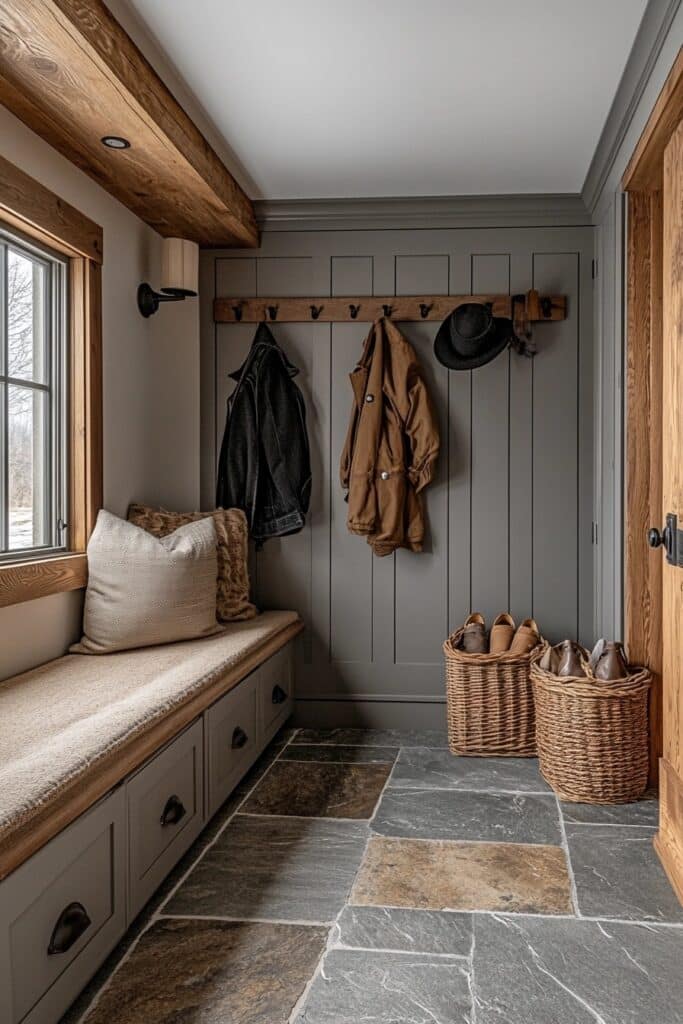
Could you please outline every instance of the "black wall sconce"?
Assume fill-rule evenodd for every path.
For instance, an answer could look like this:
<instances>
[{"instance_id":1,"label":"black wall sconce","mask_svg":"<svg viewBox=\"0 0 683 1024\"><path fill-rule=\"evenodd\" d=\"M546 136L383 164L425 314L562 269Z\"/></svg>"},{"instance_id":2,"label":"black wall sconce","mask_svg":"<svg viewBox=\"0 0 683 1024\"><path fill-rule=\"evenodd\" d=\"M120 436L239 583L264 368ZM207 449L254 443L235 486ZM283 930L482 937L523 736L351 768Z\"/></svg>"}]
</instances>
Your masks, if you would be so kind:
<instances>
[{"instance_id":1,"label":"black wall sconce","mask_svg":"<svg viewBox=\"0 0 683 1024\"><path fill-rule=\"evenodd\" d=\"M146 318L152 315L158 310L160 303L177 301L197 295L198 285L198 245L194 242L178 238L164 238L162 245L162 255L161 290L157 292L146 282L140 284L137 293L137 303L141 315Z\"/></svg>"}]
</instances>

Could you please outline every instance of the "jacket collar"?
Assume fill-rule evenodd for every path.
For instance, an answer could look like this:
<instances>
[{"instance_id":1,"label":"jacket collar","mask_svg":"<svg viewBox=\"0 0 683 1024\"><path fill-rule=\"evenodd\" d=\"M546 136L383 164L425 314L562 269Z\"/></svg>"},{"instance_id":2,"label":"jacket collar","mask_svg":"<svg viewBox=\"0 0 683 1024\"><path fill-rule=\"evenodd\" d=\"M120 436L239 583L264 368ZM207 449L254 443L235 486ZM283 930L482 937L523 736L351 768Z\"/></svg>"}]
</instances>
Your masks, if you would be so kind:
<instances>
[{"instance_id":1,"label":"jacket collar","mask_svg":"<svg viewBox=\"0 0 683 1024\"><path fill-rule=\"evenodd\" d=\"M229 377L238 382L248 373L257 358L261 358L270 351L278 355L282 362L286 373L292 378L300 372L298 368L290 362L285 353L277 343L266 323L262 322L258 326L248 354L244 362L237 370L230 373Z\"/></svg>"}]
</instances>

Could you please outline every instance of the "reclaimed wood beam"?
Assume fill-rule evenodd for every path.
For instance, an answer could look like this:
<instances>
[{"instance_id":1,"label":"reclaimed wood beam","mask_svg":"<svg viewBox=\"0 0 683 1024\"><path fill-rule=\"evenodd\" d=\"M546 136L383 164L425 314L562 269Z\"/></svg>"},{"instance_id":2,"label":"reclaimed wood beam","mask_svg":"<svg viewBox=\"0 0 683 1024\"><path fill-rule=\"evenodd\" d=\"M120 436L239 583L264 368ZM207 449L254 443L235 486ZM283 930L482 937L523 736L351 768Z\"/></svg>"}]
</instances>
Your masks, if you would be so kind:
<instances>
[{"instance_id":1,"label":"reclaimed wood beam","mask_svg":"<svg viewBox=\"0 0 683 1024\"><path fill-rule=\"evenodd\" d=\"M0 101L26 124L163 236L181 236L205 246L257 247L258 231L252 204L223 163L102 0L6 0L0 14ZM117 150L105 148L100 139L110 134L130 141L130 148Z\"/></svg>"}]
</instances>

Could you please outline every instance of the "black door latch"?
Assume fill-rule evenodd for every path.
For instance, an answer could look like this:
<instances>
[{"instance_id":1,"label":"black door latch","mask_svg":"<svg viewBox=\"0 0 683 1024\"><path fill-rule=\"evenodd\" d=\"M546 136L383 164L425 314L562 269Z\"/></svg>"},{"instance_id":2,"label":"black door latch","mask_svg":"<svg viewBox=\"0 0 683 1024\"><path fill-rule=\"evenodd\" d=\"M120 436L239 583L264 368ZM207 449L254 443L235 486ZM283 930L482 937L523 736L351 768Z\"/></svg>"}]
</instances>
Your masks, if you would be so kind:
<instances>
[{"instance_id":1,"label":"black door latch","mask_svg":"<svg viewBox=\"0 0 683 1024\"><path fill-rule=\"evenodd\" d=\"M667 563L676 566L683 567L683 530L678 528L677 516L669 512L666 517L666 525L661 532L655 527L650 528L648 532L648 543L653 549L664 545Z\"/></svg>"}]
</instances>

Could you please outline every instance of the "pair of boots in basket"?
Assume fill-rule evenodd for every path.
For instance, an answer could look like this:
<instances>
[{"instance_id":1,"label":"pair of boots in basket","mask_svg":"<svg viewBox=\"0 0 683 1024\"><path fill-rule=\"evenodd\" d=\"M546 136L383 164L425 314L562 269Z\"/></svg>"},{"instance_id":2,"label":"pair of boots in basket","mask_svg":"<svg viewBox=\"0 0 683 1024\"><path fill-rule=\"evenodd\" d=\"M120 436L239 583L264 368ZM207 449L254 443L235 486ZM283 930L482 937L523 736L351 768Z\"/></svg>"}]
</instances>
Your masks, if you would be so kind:
<instances>
[{"instance_id":1,"label":"pair of boots in basket","mask_svg":"<svg viewBox=\"0 0 683 1024\"><path fill-rule=\"evenodd\" d=\"M510 613L502 613L497 616L491 628L490 635L487 631L484 617L476 611L468 617L464 624L458 647L466 654L502 654L506 653L519 656L526 654L538 645L541 639L537 623L531 618L525 619L517 628Z\"/></svg>"},{"instance_id":2,"label":"pair of boots in basket","mask_svg":"<svg viewBox=\"0 0 683 1024\"><path fill-rule=\"evenodd\" d=\"M583 678L603 682L616 682L627 678L629 674L628 661L622 644L618 642L608 642L603 638L597 642L591 653L574 641L566 640L546 650L540 662L540 668L559 677L570 678Z\"/></svg>"}]
</instances>

